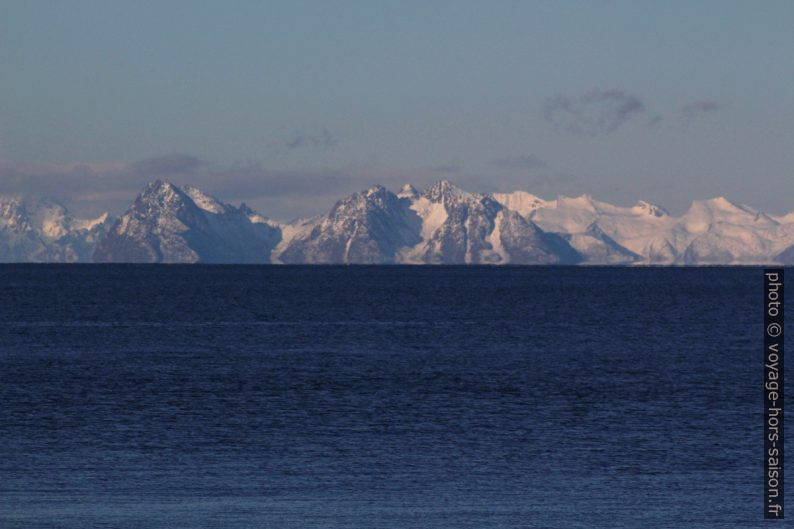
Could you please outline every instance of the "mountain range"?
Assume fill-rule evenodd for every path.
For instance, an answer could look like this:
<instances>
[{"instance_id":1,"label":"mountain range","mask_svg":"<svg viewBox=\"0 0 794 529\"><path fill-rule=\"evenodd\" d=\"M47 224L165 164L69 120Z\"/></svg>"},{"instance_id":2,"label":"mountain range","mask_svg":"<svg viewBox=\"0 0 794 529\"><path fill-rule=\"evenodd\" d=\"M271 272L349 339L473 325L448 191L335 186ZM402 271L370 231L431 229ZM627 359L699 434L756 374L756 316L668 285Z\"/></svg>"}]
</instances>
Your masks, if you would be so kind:
<instances>
[{"instance_id":1,"label":"mountain range","mask_svg":"<svg viewBox=\"0 0 794 529\"><path fill-rule=\"evenodd\" d=\"M487 194L469 193L444 180L421 191L407 184L397 193L377 185L339 200L326 214L286 223L270 219L243 204L233 207L195 188L157 180L148 184L125 213L114 219L105 214L95 219L75 219L64 206L51 200L0 195L0 262L73 262L355 264L498 264L695 265L794 264L794 212L781 216L768 215L720 197L693 201L688 211L679 216L670 215L664 208L641 200L631 207L616 206L585 196L547 200L523 191Z\"/></svg>"}]
</instances>

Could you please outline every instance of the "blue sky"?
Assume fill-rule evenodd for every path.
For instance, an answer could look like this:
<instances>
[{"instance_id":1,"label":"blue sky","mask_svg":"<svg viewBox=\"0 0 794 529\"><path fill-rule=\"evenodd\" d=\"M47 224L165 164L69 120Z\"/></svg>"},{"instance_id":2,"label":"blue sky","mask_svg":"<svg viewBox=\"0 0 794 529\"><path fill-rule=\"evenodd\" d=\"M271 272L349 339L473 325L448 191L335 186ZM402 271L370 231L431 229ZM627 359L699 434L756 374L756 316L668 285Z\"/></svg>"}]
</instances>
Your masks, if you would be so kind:
<instances>
[{"instance_id":1,"label":"blue sky","mask_svg":"<svg viewBox=\"0 0 794 529\"><path fill-rule=\"evenodd\" d=\"M681 212L691 199L721 195L776 214L794 209L794 2L666 2L350 1L221 2L3 1L0 11L0 192L42 192L60 196L82 210L122 209L145 180L156 177L195 183L230 201L245 200L273 217L286 218L322 211L335 198L378 182L395 189L404 181L421 186L444 177L472 191L527 190L548 198L585 193L614 203L631 204L641 197Z\"/></svg>"}]
</instances>

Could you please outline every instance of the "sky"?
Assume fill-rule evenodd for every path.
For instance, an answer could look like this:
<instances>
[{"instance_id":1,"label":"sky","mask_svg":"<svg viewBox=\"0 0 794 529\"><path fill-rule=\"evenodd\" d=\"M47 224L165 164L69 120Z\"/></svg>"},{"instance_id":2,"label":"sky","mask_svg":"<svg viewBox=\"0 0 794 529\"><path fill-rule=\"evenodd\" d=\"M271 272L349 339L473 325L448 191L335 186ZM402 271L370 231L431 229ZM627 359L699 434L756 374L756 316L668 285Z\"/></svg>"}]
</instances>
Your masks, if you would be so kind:
<instances>
[{"instance_id":1,"label":"sky","mask_svg":"<svg viewBox=\"0 0 794 529\"><path fill-rule=\"evenodd\" d=\"M695 199L719 196L777 215L794 208L794 1L467 1L463 0L301 1L60 1L0 0L0 194L41 194L64 200L77 214L123 211L147 181L159 178L200 187L228 202L245 202L266 215L283 220L324 212L338 198L378 183L395 190L408 181L420 188L443 178L477 192L525 190L548 199L585 194L623 206L647 199L680 214Z\"/></svg>"}]
</instances>

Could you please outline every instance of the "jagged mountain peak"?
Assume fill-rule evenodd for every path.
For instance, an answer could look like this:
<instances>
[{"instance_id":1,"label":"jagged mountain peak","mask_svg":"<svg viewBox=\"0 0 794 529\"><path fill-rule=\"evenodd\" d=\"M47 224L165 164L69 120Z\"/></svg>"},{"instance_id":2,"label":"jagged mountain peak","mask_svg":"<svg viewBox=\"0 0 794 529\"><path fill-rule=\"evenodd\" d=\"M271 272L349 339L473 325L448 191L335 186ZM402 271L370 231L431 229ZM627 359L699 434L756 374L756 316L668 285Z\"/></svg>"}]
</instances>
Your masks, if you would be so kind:
<instances>
[{"instance_id":1,"label":"jagged mountain peak","mask_svg":"<svg viewBox=\"0 0 794 529\"><path fill-rule=\"evenodd\" d=\"M387 191L387 189L383 186L379 184L375 184L366 190L366 194L369 196L382 193Z\"/></svg>"},{"instance_id":2,"label":"jagged mountain peak","mask_svg":"<svg viewBox=\"0 0 794 529\"><path fill-rule=\"evenodd\" d=\"M162 180L157 180L149 182L137 196L133 204L133 208L152 210L156 210L161 214L170 211L174 212L185 207L194 207L198 208L186 192L170 182Z\"/></svg>"},{"instance_id":3,"label":"jagged mountain peak","mask_svg":"<svg viewBox=\"0 0 794 529\"><path fill-rule=\"evenodd\" d=\"M449 181L445 179L438 181L429 187L424 191L423 196L434 202L440 202L450 200L464 200L472 198L476 195L467 192L454 185Z\"/></svg>"},{"instance_id":4,"label":"jagged mountain peak","mask_svg":"<svg viewBox=\"0 0 794 529\"><path fill-rule=\"evenodd\" d=\"M397 196L381 185L375 185L365 190L359 191L339 200L333 207L329 213L329 217L338 217L348 215L360 214L375 207L383 207L387 201L397 201Z\"/></svg>"},{"instance_id":5,"label":"jagged mountain peak","mask_svg":"<svg viewBox=\"0 0 794 529\"><path fill-rule=\"evenodd\" d=\"M98 262L167 262L260 263L269 262L270 252L280 239L280 230L268 223L264 217L257 218L258 214L246 206L237 208L226 204L194 187L188 186L181 188L167 181L157 180L148 184L132 205L114 224L94 252L94 260Z\"/></svg>"},{"instance_id":6,"label":"jagged mountain peak","mask_svg":"<svg viewBox=\"0 0 794 529\"><path fill-rule=\"evenodd\" d=\"M398 197L412 199L417 198L420 194L418 190L412 185L406 182L402 187L399 193L398 192Z\"/></svg>"},{"instance_id":7,"label":"jagged mountain peak","mask_svg":"<svg viewBox=\"0 0 794 529\"><path fill-rule=\"evenodd\" d=\"M157 179L146 184L139 196L150 198L148 197L156 197L161 196L165 197L180 193L181 192L177 186L166 180Z\"/></svg>"},{"instance_id":8,"label":"jagged mountain peak","mask_svg":"<svg viewBox=\"0 0 794 529\"><path fill-rule=\"evenodd\" d=\"M258 224L266 224L273 227L278 227L282 225L281 223L270 218L252 209L244 202L242 202L237 210L244 215L253 223Z\"/></svg>"},{"instance_id":9,"label":"jagged mountain peak","mask_svg":"<svg viewBox=\"0 0 794 529\"><path fill-rule=\"evenodd\" d=\"M397 251L406 246L415 244L418 240L417 217L399 197L382 186L377 185L355 193L338 201L327 214L308 222L284 229L290 234L290 239L277 249L279 262L287 263L374 263L395 262Z\"/></svg>"}]
</instances>

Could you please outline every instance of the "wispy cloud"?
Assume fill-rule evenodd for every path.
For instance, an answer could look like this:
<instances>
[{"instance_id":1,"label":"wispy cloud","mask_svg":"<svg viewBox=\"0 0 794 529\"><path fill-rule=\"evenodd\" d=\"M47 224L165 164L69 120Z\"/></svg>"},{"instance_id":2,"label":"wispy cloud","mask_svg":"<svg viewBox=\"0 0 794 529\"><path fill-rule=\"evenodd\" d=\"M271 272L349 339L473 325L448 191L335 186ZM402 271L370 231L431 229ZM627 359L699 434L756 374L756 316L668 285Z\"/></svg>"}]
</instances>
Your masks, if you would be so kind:
<instances>
[{"instance_id":1,"label":"wispy cloud","mask_svg":"<svg viewBox=\"0 0 794 529\"><path fill-rule=\"evenodd\" d=\"M499 168L506 169L533 170L542 168L546 166L545 162L534 154L511 156L495 159L492 164Z\"/></svg>"},{"instance_id":2,"label":"wispy cloud","mask_svg":"<svg viewBox=\"0 0 794 529\"><path fill-rule=\"evenodd\" d=\"M168 155L127 163L89 164L29 164L0 160L0 194L48 196L66 204L77 214L89 216L108 210L113 214L121 213L128 207L147 182L158 179L166 179L176 184L191 184L227 202L245 201L254 206L263 206L263 213L279 218L291 218L302 215L321 205L325 206L343 194L374 184L372 175L360 169L316 169L301 171L274 170L259 164L236 164L221 166L205 162L194 156L182 154Z\"/></svg>"},{"instance_id":3,"label":"wispy cloud","mask_svg":"<svg viewBox=\"0 0 794 529\"><path fill-rule=\"evenodd\" d=\"M645 106L639 97L618 89L612 89L604 91L596 90L574 97L559 95L548 100L544 108L544 116L546 120L560 128L578 136L592 137L612 133L634 116L644 111Z\"/></svg>"},{"instance_id":4,"label":"wispy cloud","mask_svg":"<svg viewBox=\"0 0 794 529\"><path fill-rule=\"evenodd\" d=\"M329 149L338 145L339 141L327 128L323 128L318 131L310 132L296 132L284 142L284 147L290 150L305 148L314 148Z\"/></svg>"},{"instance_id":5,"label":"wispy cloud","mask_svg":"<svg viewBox=\"0 0 794 529\"><path fill-rule=\"evenodd\" d=\"M704 116L716 113L722 109L723 105L716 101L710 100L698 100L684 105L681 109L681 115L685 123L689 124L698 119Z\"/></svg>"},{"instance_id":6,"label":"wispy cloud","mask_svg":"<svg viewBox=\"0 0 794 529\"><path fill-rule=\"evenodd\" d=\"M130 165L129 169L134 172L144 175L148 175L158 177L163 176L189 174L195 172L205 164L197 157L185 154L171 154L168 155L141 160Z\"/></svg>"},{"instance_id":7,"label":"wispy cloud","mask_svg":"<svg viewBox=\"0 0 794 529\"><path fill-rule=\"evenodd\" d=\"M646 124L650 127L655 128L660 126L663 120L662 116L657 114L657 115L650 119Z\"/></svg>"},{"instance_id":8,"label":"wispy cloud","mask_svg":"<svg viewBox=\"0 0 794 529\"><path fill-rule=\"evenodd\" d=\"M460 166L456 164L442 164L428 167L428 170L433 172L440 173L456 173L460 171Z\"/></svg>"}]
</instances>

